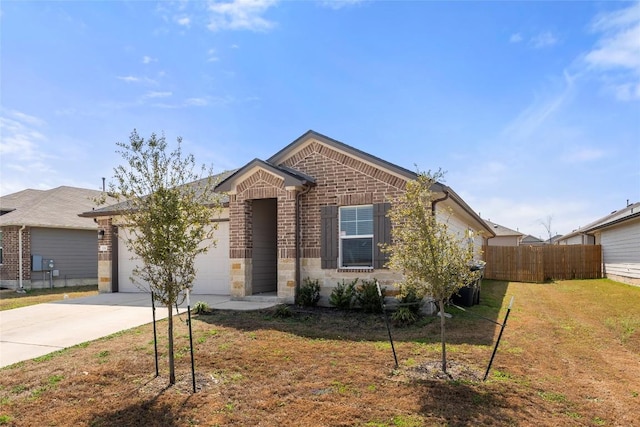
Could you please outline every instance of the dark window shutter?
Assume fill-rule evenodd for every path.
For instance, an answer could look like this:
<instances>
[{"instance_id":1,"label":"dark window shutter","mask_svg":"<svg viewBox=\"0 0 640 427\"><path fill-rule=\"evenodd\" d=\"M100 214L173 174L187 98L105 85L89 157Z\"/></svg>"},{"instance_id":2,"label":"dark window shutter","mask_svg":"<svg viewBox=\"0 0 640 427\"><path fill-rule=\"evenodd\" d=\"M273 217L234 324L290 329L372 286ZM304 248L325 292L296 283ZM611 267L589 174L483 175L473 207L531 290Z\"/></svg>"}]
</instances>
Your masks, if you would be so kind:
<instances>
[{"instance_id":1,"label":"dark window shutter","mask_svg":"<svg viewBox=\"0 0 640 427\"><path fill-rule=\"evenodd\" d=\"M321 268L326 269L337 269L338 259L338 206L323 206L321 209Z\"/></svg>"},{"instance_id":2,"label":"dark window shutter","mask_svg":"<svg viewBox=\"0 0 640 427\"><path fill-rule=\"evenodd\" d=\"M390 244L391 242L391 220L386 216L391 206L390 203L381 203L379 204L374 204L374 268L379 269L383 268L388 260L389 256L380 249L379 243Z\"/></svg>"}]
</instances>

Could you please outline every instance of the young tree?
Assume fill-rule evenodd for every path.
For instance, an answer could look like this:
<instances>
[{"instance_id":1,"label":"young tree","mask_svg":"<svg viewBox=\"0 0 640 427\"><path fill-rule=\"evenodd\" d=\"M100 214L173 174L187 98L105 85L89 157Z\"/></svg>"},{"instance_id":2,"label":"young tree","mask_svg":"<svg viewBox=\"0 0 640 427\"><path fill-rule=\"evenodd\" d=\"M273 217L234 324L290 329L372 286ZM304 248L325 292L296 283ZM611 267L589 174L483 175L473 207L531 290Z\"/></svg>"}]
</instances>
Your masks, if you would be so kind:
<instances>
[{"instance_id":1,"label":"young tree","mask_svg":"<svg viewBox=\"0 0 640 427\"><path fill-rule=\"evenodd\" d=\"M177 138L177 148L169 152L164 135L158 136L154 133L145 141L134 128L127 143L116 143L125 164L114 168L114 182L110 187L117 198L126 201L119 224L128 231L124 239L127 246L141 261L133 270L133 282L142 289L153 292L155 300L165 305L168 310L168 343L169 383L175 385L173 329L173 306L181 303L185 291L191 287L196 273L194 262L196 256L206 252L210 246L215 244L213 233L218 225L210 220L221 205L219 199L213 192L214 184L210 168L197 168L193 155L182 156L181 138Z\"/></svg>"},{"instance_id":2,"label":"young tree","mask_svg":"<svg viewBox=\"0 0 640 427\"><path fill-rule=\"evenodd\" d=\"M552 237L553 239L552 230L552 223L553 217L552 215L548 215L544 220L539 220L539 223L544 227L547 232L548 238L548 244L552 244Z\"/></svg>"},{"instance_id":3,"label":"young tree","mask_svg":"<svg viewBox=\"0 0 640 427\"><path fill-rule=\"evenodd\" d=\"M476 273L470 272L470 265L473 259L472 235L460 236L450 230L447 221L439 221L433 208L434 194L431 189L434 184L445 175L440 170L434 174L419 172L416 180L407 183L405 194L392 205L389 215L392 223L392 243L384 249L390 253L388 267L403 273L405 285L417 290L420 297L429 296L437 302L440 312L441 323L442 369L446 374L445 313L444 308L445 302L456 292L471 281Z\"/></svg>"}]
</instances>

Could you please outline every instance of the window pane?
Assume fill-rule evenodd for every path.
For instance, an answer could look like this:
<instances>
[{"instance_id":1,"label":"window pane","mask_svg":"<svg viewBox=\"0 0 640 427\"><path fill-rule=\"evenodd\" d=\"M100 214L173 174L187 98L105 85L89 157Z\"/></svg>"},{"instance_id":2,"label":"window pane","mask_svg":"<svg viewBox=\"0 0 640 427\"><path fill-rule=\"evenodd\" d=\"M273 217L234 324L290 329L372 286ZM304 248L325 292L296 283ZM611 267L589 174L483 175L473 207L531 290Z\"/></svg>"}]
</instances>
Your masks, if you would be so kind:
<instances>
[{"instance_id":1,"label":"window pane","mask_svg":"<svg viewBox=\"0 0 640 427\"><path fill-rule=\"evenodd\" d=\"M341 239L342 249L342 267L372 267L373 245L373 238L355 238L353 239Z\"/></svg>"},{"instance_id":2,"label":"window pane","mask_svg":"<svg viewBox=\"0 0 640 427\"><path fill-rule=\"evenodd\" d=\"M341 223L341 227L342 235L344 235L351 236L359 234L357 232L357 222L353 221L354 222L343 222Z\"/></svg>"},{"instance_id":3,"label":"window pane","mask_svg":"<svg viewBox=\"0 0 640 427\"><path fill-rule=\"evenodd\" d=\"M369 220L365 221L359 221L358 224L357 234L360 235L372 235L373 233L373 220Z\"/></svg>"},{"instance_id":4,"label":"window pane","mask_svg":"<svg viewBox=\"0 0 640 427\"><path fill-rule=\"evenodd\" d=\"M345 207L340 208L340 236L373 235L373 205L363 205L365 206Z\"/></svg>"},{"instance_id":5,"label":"window pane","mask_svg":"<svg viewBox=\"0 0 640 427\"><path fill-rule=\"evenodd\" d=\"M342 207L344 208L340 208L340 211L341 221L355 221L357 218L357 208L355 207Z\"/></svg>"},{"instance_id":6,"label":"window pane","mask_svg":"<svg viewBox=\"0 0 640 427\"><path fill-rule=\"evenodd\" d=\"M356 207L357 213L357 219L360 220L371 220L373 217L373 206L371 205L367 205L363 206L360 206Z\"/></svg>"}]
</instances>

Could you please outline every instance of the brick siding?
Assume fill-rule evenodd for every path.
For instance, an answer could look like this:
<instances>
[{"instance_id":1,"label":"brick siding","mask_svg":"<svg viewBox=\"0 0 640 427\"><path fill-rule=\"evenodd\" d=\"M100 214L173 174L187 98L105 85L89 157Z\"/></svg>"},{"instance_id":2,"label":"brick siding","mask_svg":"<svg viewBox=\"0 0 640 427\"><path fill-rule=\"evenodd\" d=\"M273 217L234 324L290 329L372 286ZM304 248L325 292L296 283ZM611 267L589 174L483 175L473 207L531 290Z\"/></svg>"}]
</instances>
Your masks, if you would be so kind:
<instances>
[{"instance_id":1,"label":"brick siding","mask_svg":"<svg viewBox=\"0 0 640 427\"><path fill-rule=\"evenodd\" d=\"M320 247L321 225L320 206L334 205L343 206L392 202L405 192L406 181L387 172L316 142L312 142L294 155L284 161L281 165L289 167L304 173L314 178L317 185L308 193L301 197L301 219L302 237L301 242L302 258L320 258Z\"/></svg>"},{"instance_id":2,"label":"brick siding","mask_svg":"<svg viewBox=\"0 0 640 427\"><path fill-rule=\"evenodd\" d=\"M15 281L19 281L19 238L20 226L7 226L2 228L3 259L0 268L0 280ZM31 280L31 234L30 227L26 227L22 232L22 280Z\"/></svg>"}]
</instances>

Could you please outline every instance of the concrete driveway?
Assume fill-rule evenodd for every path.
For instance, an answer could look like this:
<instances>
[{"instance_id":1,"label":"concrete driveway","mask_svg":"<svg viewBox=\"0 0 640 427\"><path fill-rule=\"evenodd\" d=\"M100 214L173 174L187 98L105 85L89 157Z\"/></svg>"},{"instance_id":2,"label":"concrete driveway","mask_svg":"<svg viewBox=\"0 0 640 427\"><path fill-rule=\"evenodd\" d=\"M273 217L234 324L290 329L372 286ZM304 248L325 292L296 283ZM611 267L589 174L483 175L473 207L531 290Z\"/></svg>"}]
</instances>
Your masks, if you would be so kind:
<instances>
[{"instance_id":1,"label":"concrete driveway","mask_svg":"<svg viewBox=\"0 0 640 427\"><path fill-rule=\"evenodd\" d=\"M11 310L0 311L0 368L20 361L27 360L82 343L104 337L117 332L152 322L152 315L150 295L141 293L111 293L81 298L62 300L57 302L40 304ZM229 296L203 295L191 295L191 305L199 301L207 302L212 309L239 310L254 310L274 306L275 302L232 301ZM156 307L156 319L167 318L167 307ZM186 304L182 304L180 312L186 309Z\"/></svg>"}]
</instances>

